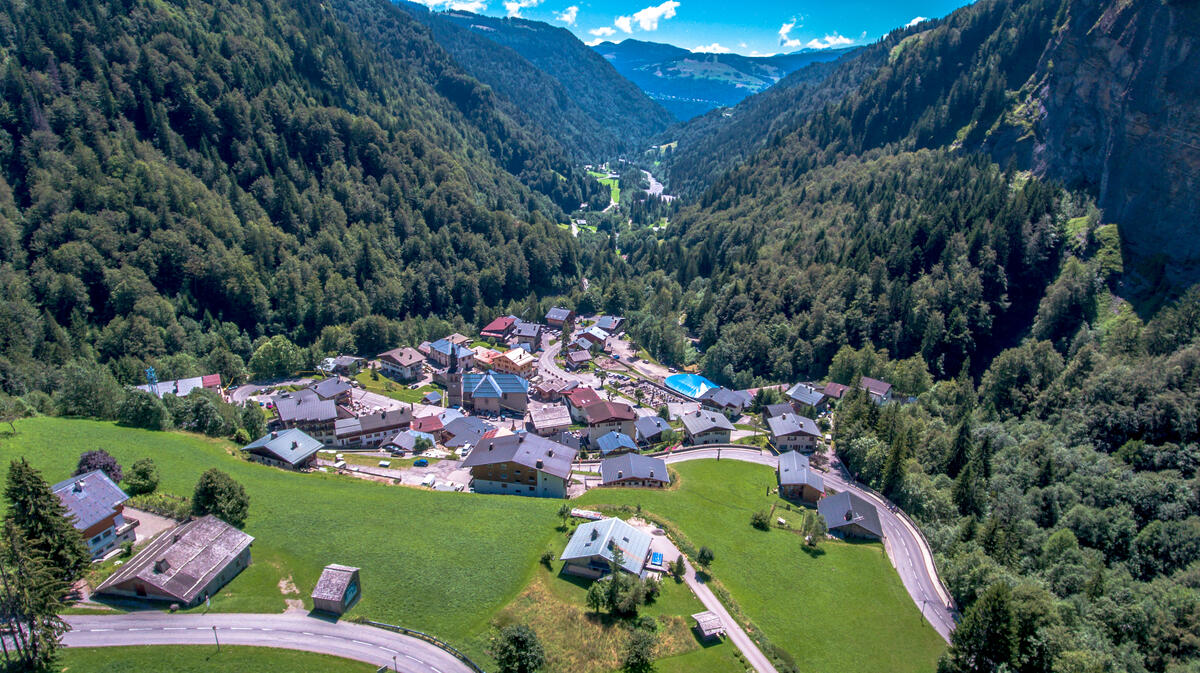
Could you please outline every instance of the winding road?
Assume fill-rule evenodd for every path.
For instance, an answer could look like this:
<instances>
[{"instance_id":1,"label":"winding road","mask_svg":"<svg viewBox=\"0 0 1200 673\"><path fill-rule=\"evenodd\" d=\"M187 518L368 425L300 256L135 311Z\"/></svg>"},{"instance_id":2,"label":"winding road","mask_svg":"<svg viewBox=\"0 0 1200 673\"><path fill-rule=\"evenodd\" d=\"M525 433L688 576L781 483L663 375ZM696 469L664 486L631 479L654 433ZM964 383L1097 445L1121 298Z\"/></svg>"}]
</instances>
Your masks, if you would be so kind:
<instances>
[{"instance_id":1,"label":"winding road","mask_svg":"<svg viewBox=\"0 0 1200 673\"><path fill-rule=\"evenodd\" d=\"M379 628L343 622L333 622L299 613L269 614L167 614L156 610L138 613L106 615L71 615L63 617L72 629L63 636L63 643L69 647L91 647L153 645L206 645L215 647L215 638L223 645L255 646L309 651L362 661L377 666L388 666L407 673L473 673L473 669L449 653L426 641Z\"/></svg>"},{"instance_id":2,"label":"winding road","mask_svg":"<svg viewBox=\"0 0 1200 673\"><path fill-rule=\"evenodd\" d=\"M576 374L565 371L555 362L555 357L561 350L563 343L568 337L564 335L559 341L543 349L539 356L539 368L543 377L554 378L568 382L578 382L582 385L595 388L600 388L600 380L592 374Z\"/></svg>"}]
</instances>

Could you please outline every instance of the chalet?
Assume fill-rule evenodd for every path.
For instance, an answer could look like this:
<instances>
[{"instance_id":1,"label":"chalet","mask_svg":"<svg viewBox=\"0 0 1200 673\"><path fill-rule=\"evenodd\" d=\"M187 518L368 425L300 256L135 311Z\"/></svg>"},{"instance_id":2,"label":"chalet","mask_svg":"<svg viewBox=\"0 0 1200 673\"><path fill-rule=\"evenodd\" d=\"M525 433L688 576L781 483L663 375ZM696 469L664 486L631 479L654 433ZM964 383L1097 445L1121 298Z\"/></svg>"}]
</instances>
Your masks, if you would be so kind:
<instances>
[{"instance_id":1,"label":"chalet","mask_svg":"<svg viewBox=\"0 0 1200 673\"><path fill-rule=\"evenodd\" d=\"M390 378L402 381L410 381L420 378L425 358L419 351L410 347L404 347L387 351L379 355L378 359L380 363L381 373Z\"/></svg>"},{"instance_id":2,"label":"chalet","mask_svg":"<svg viewBox=\"0 0 1200 673\"><path fill-rule=\"evenodd\" d=\"M605 341L598 341L580 336L569 343L567 347L567 352L582 351L593 353L602 351L605 345Z\"/></svg>"},{"instance_id":3,"label":"chalet","mask_svg":"<svg viewBox=\"0 0 1200 673\"><path fill-rule=\"evenodd\" d=\"M705 611L691 615L695 622L695 629L697 633L702 641L709 641L720 638L726 634L726 630L720 616L710 611Z\"/></svg>"},{"instance_id":4,"label":"chalet","mask_svg":"<svg viewBox=\"0 0 1200 673\"><path fill-rule=\"evenodd\" d=\"M475 367L481 370L492 369L495 361L503 355L501 352L484 346L477 346L472 349Z\"/></svg>"},{"instance_id":5,"label":"chalet","mask_svg":"<svg viewBox=\"0 0 1200 673\"><path fill-rule=\"evenodd\" d=\"M57 483L52 488L67 510L68 517L84 539L93 559L101 558L123 543L135 541L135 530L139 523L136 519L126 518L123 513L123 504L129 497L102 470L95 470Z\"/></svg>"},{"instance_id":6,"label":"chalet","mask_svg":"<svg viewBox=\"0 0 1200 673\"><path fill-rule=\"evenodd\" d=\"M456 332L445 338L453 345L462 346L466 346L470 344L472 340L465 336Z\"/></svg>"},{"instance_id":7,"label":"chalet","mask_svg":"<svg viewBox=\"0 0 1200 673\"><path fill-rule=\"evenodd\" d=\"M272 431L240 449L246 457L253 461L290 470L300 470L310 466L323 444L300 429L294 428L280 431Z\"/></svg>"},{"instance_id":8,"label":"chalet","mask_svg":"<svg viewBox=\"0 0 1200 673\"><path fill-rule=\"evenodd\" d=\"M331 444L335 442L335 422L339 419L351 418L352 414L332 400L322 400L309 388L291 393L284 393L273 398L277 419L272 423L282 429L299 428L319 441Z\"/></svg>"},{"instance_id":9,"label":"chalet","mask_svg":"<svg viewBox=\"0 0 1200 673\"><path fill-rule=\"evenodd\" d=\"M735 391L722 387L708 389L698 398L703 406L726 413L739 414L753 403L750 395L744 391Z\"/></svg>"},{"instance_id":10,"label":"chalet","mask_svg":"<svg viewBox=\"0 0 1200 673\"><path fill-rule=\"evenodd\" d=\"M786 414L791 414L795 413L795 408L789 403L778 403L776 404L765 405L763 409L763 419L765 423L770 418Z\"/></svg>"},{"instance_id":11,"label":"chalet","mask_svg":"<svg viewBox=\"0 0 1200 673\"><path fill-rule=\"evenodd\" d=\"M884 404L892 400L892 384L865 376L860 378L859 387L868 393L872 401L878 404Z\"/></svg>"},{"instance_id":12,"label":"chalet","mask_svg":"<svg viewBox=\"0 0 1200 673\"><path fill-rule=\"evenodd\" d=\"M178 526L159 535L144 549L120 567L95 589L97 594L168 601L186 608L195 606L211 596L251 563L250 547L254 538L209 514Z\"/></svg>"},{"instance_id":13,"label":"chalet","mask_svg":"<svg viewBox=\"0 0 1200 673\"><path fill-rule=\"evenodd\" d=\"M361 588L359 574L359 568L334 564L330 564L325 567L311 595L314 610L340 616L350 609L359 600L361 593Z\"/></svg>"},{"instance_id":14,"label":"chalet","mask_svg":"<svg viewBox=\"0 0 1200 673\"><path fill-rule=\"evenodd\" d=\"M533 375L536 367L537 358L523 348L513 348L493 360L492 367L495 371L529 378Z\"/></svg>"},{"instance_id":15,"label":"chalet","mask_svg":"<svg viewBox=\"0 0 1200 673\"><path fill-rule=\"evenodd\" d=\"M510 337L514 327L518 320L516 316L510 315L496 318L483 328L479 334L482 338L491 340L502 343Z\"/></svg>"},{"instance_id":16,"label":"chalet","mask_svg":"<svg viewBox=\"0 0 1200 673\"><path fill-rule=\"evenodd\" d=\"M551 437L567 429L571 423L570 413L566 406L561 404L543 405L531 407L529 413L530 419L529 424L533 432L544 437Z\"/></svg>"},{"instance_id":17,"label":"chalet","mask_svg":"<svg viewBox=\"0 0 1200 673\"><path fill-rule=\"evenodd\" d=\"M793 450L812 451L816 449L822 436L820 429L812 419L793 413L787 413L768 419L767 423L771 433L774 446L780 452Z\"/></svg>"},{"instance_id":18,"label":"chalet","mask_svg":"<svg viewBox=\"0 0 1200 673\"><path fill-rule=\"evenodd\" d=\"M578 333L578 339L584 340L589 342L589 350L595 348L603 349L609 337L609 333L593 325Z\"/></svg>"},{"instance_id":19,"label":"chalet","mask_svg":"<svg viewBox=\"0 0 1200 673\"><path fill-rule=\"evenodd\" d=\"M351 392L352 388L350 384L339 376L335 376L311 384L309 388L315 392L318 398L322 400L331 400L340 405L349 405L351 401Z\"/></svg>"},{"instance_id":20,"label":"chalet","mask_svg":"<svg viewBox=\"0 0 1200 673\"><path fill-rule=\"evenodd\" d=\"M542 343L543 325L536 323L517 321L512 332L512 338L515 343L527 347L529 351L537 351L541 349Z\"/></svg>"},{"instance_id":21,"label":"chalet","mask_svg":"<svg viewBox=\"0 0 1200 673\"><path fill-rule=\"evenodd\" d=\"M429 449L436 445L436 440L433 435L408 429L398 432L381 445L381 449L385 450L395 455L402 456L416 453L418 440L425 440L429 442Z\"/></svg>"},{"instance_id":22,"label":"chalet","mask_svg":"<svg viewBox=\"0 0 1200 673\"><path fill-rule=\"evenodd\" d=\"M609 316L605 315L598 318L594 326L599 328L608 334L615 336L621 334L624 330L625 318L617 316Z\"/></svg>"},{"instance_id":23,"label":"chalet","mask_svg":"<svg viewBox=\"0 0 1200 673\"><path fill-rule=\"evenodd\" d=\"M671 483L665 460L635 453L626 453L604 458L600 464L601 486L663 488Z\"/></svg>"},{"instance_id":24,"label":"chalet","mask_svg":"<svg viewBox=\"0 0 1200 673\"><path fill-rule=\"evenodd\" d=\"M469 369L473 366L474 354L471 350L461 345L452 343L447 339L441 339L430 344L430 357L439 367L450 368L452 359L456 361L457 371L464 371Z\"/></svg>"},{"instance_id":25,"label":"chalet","mask_svg":"<svg viewBox=\"0 0 1200 673\"><path fill-rule=\"evenodd\" d=\"M848 390L848 387L842 384L834 382L830 382L825 385L822 391L827 401L840 400Z\"/></svg>"},{"instance_id":26,"label":"chalet","mask_svg":"<svg viewBox=\"0 0 1200 673\"><path fill-rule=\"evenodd\" d=\"M662 440L663 433L670 431L672 428L666 420L658 416L640 416L635 421L635 437L638 444L643 446L657 443Z\"/></svg>"},{"instance_id":27,"label":"chalet","mask_svg":"<svg viewBox=\"0 0 1200 673\"><path fill-rule=\"evenodd\" d=\"M462 407L476 411L484 411L499 414L503 409L524 414L528 405L529 382L518 375L490 372L481 374L471 373L462 375Z\"/></svg>"},{"instance_id":28,"label":"chalet","mask_svg":"<svg viewBox=\"0 0 1200 673\"><path fill-rule=\"evenodd\" d=\"M623 453L636 452L637 448L633 439L628 435L615 431L611 431L601 436L595 440L595 444L602 456L618 455Z\"/></svg>"},{"instance_id":29,"label":"chalet","mask_svg":"<svg viewBox=\"0 0 1200 673\"><path fill-rule=\"evenodd\" d=\"M535 385L532 391L535 397L543 401L551 402L555 402L563 399L565 392L571 389L572 384L558 379L546 379Z\"/></svg>"},{"instance_id":30,"label":"chalet","mask_svg":"<svg viewBox=\"0 0 1200 673\"><path fill-rule=\"evenodd\" d=\"M338 355L340 356L325 358L318 367L318 370L331 374L346 376L353 376L357 374L365 362L363 358L350 355Z\"/></svg>"},{"instance_id":31,"label":"chalet","mask_svg":"<svg viewBox=\"0 0 1200 673\"><path fill-rule=\"evenodd\" d=\"M684 434L689 444L694 445L717 444L729 444L731 434L734 429L730 421L722 414L706 409L699 410L683 415Z\"/></svg>"},{"instance_id":32,"label":"chalet","mask_svg":"<svg viewBox=\"0 0 1200 673\"><path fill-rule=\"evenodd\" d=\"M549 327L561 330L565 335L573 331L576 317L575 312L566 308L554 307L549 310L545 317L546 323Z\"/></svg>"},{"instance_id":33,"label":"chalet","mask_svg":"<svg viewBox=\"0 0 1200 673\"><path fill-rule=\"evenodd\" d=\"M883 529L875 506L849 491L839 493L818 500L818 511L825 520L829 532L849 537L857 537L875 539L883 539Z\"/></svg>"},{"instance_id":34,"label":"chalet","mask_svg":"<svg viewBox=\"0 0 1200 673\"><path fill-rule=\"evenodd\" d=\"M565 364L568 369L574 371L579 369L594 359L588 350L573 350L564 357Z\"/></svg>"},{"instance_id":35,"label":"chalet","mask_svg":"<svg viewBox=\"0 0 1200 673\"><path fill-rule=\"evenodd\" d=\"M788 451L780 454L777 472L780 497L791 500L814 503L821 499L824 493L824 484L822 476L810 467L808 457L796 451Z\"/></svg>"},{"instance_id":36,"label":"chalet","mask_svg":"<svg viewBox=\"0 0 1200 673\"><path fill-rule=\"evenodd\" d=\"M346 447L378 447L400 431L409 427L413 419L413 408L409 406L396 409L382 411L354 418L340 419L335 422L335 445Z\"/></svg>"},{"instance_id":37,"label":"chalet","mask_svg":"<svg viewBox=\"0 0 1200 673\"><path fill-rule=\"evenodd\" d=\"M484 436L463 462L463 467L470 469L473 487L476 493L509 494L558 498L566 498L573 462L577 454L574 449L531 433L522 432L503 436Z\"/></svg>"},{"instance_id":38,"label":"chalet","mask_svg":"<svg viewBox=\"0 0 1200 673\"><path fill-rule=\"evenodd\" d=\"M810 383L798 383L787 391L785 395L798 413L809 415L817 415L827 407L825 394Z\"/></svg>"},{"instance_id":39,"label":"chalet","mask_svg":"<svg viewBox=\"0 0 1200 673\"><path fill-rule=\"evenodd\" d=\"M587 406L584 411L587 420L589 441L596 442L601 436L614 431L631 437L636 431L634 425L636 415L631 406L625 403L605 401L599 401Z\"/></svg>"},{"instance_id":40,"label":"chalet","mask_svg":"<svg viewBox=\"0 0 1200 673\"><path fill-rule=\"evenodd\" d=\"M137 389L152 393L161 398L168 393L178 397L185 397L194 389L203 389L219 391L221 387L221 378L219 374L210 374L210 375L158 382L152 385L148 384L138 385Z\"/></svg>"},{"instance_id":41,"label":"chalet","mask_svg":"<svg viewBox=\"0 0 1200 673\"><path fill-rule=\"evenodd\" d=\"M642 575L650 554L651 538L649 534L635 528L617 517L583 523L577 527L560 558L564 563L563 572L585 577L600 578L611 571L610 565L615 559L614 549L620 551L621 569L638 576Z\"/></svg>"},{"instance_id":42,"label":"chalet","mask_svg":"<svg viewBox=\"0 0 1200 673\"><path fill-rule=\"evenodd\" d=\"M583 387L577 387L563 394L565 399L572 419L575 423L587 424L586 408L601 401L600 397L594 389Z\"/></svg>"}]
</instances>

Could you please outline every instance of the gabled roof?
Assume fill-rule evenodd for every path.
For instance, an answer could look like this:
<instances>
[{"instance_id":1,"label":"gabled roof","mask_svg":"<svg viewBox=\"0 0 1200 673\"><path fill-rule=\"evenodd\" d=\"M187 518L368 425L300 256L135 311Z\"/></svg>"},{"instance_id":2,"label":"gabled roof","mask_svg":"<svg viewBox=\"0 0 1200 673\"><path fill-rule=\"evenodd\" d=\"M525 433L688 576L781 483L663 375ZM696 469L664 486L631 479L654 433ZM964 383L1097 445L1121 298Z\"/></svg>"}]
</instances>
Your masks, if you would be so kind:
<instances>
[{"instance_id":1,"label":"gabled roof","mask_svg":"<svg viewBox=\"0 0 1200 673\"><path fill-rule=\"evenodd\" d=\"M828 530L832 531L851 524L856 524L877 537L882 537L883 533L877 510L874 506L848 490L837 494L823 498L818 503L818 511L825 518Z\"/></svg>"},{"instance_id":2,"label":"gabled roof","mask_svg":"<svg viewBox=\"0 0 1200 673\"><path fill-rule=\"evenodd\" d=\"M622 520L615 518L609 518L578 525L560 559L565 561L590 558L594 556L600 556L609 561L613 560L613 548L620 549L622 557L622 568L636 575L642 572L651 543L650 535L631 526Z\"/></svg>"},{"instance_id":3,"label":"gabled roof","mask_svg":"<svg viewBox=\"0 0 1200 673\"><path fill-rule=\"evenodd\" d=\"M464 395L468 393L474 398L499 398L506 394L528 394L529 382L517 375L491 372L481 374L475 373L462 375L462 387Z\"/></svg>"},{"instance_id":4,"label":"gabled roof","mask_svg":"<svg viewBox=\"0 0 1200 673\"><path fill-rule=\"evenodd\" d=\"M735 391L722 387L707 389L699 398L720 408L727 408L742 409L749 405L750 402L744 393Z\"/></svg>"},{"instance_id":5,"label":"gabled roof","mask_svg":"<svg viewBox=\"0 0 1200 673\"><path fill-rule=\"evenodd\" d=\"M824 393L808 383L798 383L786 392L786 396L791 399L800 404L815 407L819 405L824 399Z\"/></svg>"},{"instance_id":6,"label":"gabled roof","mask_svg":"<svg viewBox=\"0 0 1200 673\"><path fill-rule=\"evenodd\" d=\"M767 422L773 437L780 437L792 435L807 435L817 437L822 436L819 428L812 419L793 413L786 413L779 416L768 418Z\"/></svg>"},{"instance_id":7,"label":"gabled roof","mask_svg":"<svg viewBox=\"0 0 1200 673\"><path fill-rule=\"evenodd\" d=\"M540 335L542 328L542 324L520 321L518 320L514 327L513 334L518 337L535 338Z\"/></svg>"},{"instance_id":8,"label":"gabled roof","mask_svg":"<svg viewBox=\"0 0 1200 673\"><path fill-rule=\"evenodd\" d=\"M516 316L511 315L496 318L485 326L481 331L481 335L503 335L517 320Z\"/></svg>"},{"instance_id":9,"label":"gabled roof","mask_svg":"<svg viewBox=\"0 0 1200 673\"><path fill-rule=\"evenodd\" d=\"M606 331L595 325L593 325L584 330L579 333L579 338L589 337L593 340L599 343L605 342L610 335Z\"/></svg>"},{"instance_id":10,"label":"gabled roof","mask_svg":"<svg viewBox=\"0 0 1200 673\"><path fill-rule=\"evenodd\" d=\"M351 387L349 383L343 380L339 377L334 377L319 381L309 386L321 399L333 399L350 391Z\"/></svg>"},{"instance_id":11,"label":"gabled roof","mask_svg":"<svg viewBox=\"0 0 1200 673\"><path fill-rule=\"evenodd\" d=\"M724 415L710 410L702 409L683 415L682 420L685 427L689 434L696 435L710 431L717 430L734 431L733 425Z\"/></svg>"},{"instance_id":12,"label":"gabled roof","mask_svg":"<svg viewBox=\"0 0 1200 673\"><path fill-rule=\"evenodd\" d=\"M418 439L427 439L432 445L436 445L436 440L432 435L424 432L420 432L409 429L397 433L386 442L385 446L390 445L412 452L415 448L415 444Z\"/></svg>"},{"instance_id":13,"label":"gabled roof","mask_svg":"<svg viewBox=\"0 0 1200 673\"><path fill-rule=\"evenodd\" d=\"M157 394L160 399L163 395L170 394L180 397L186 397L193 389L212 388L218 388L221 383L219 374L212 374L203 376L191 377L175 380L161 381L156 384ZM136 389L154 393L149 384L137 385Z\"/></svg>"},{"instance_id":14,"label":"gabled roof","mask_svg":"<svg viewBox=\"0 0 1200 673\"><path fill-rule=\"evenodd\" d=\"M155 587L184 604L190 604L199 597L199 593L247 547L255 539L210 514L178 526L174 529L163 532L146 547L96 588L98 594L135 578Z\"/></svg>"},{"instance_id":15,"label":"gabled roof","mask_svg":"<svg viewBox=\"0 0 1200 673\"><path fill-rule=\"evenodd\" d=\"M265 453L269 454L280 460L294 465L302 462L313 455L324 445L320 442L299 429L294 428L276 432L271 432L259 438L241 449L242 451L260 454Z\"/></svg>"},{"instance_id":16,"label":"gabled roof","mask_svg":"<svg viewBox=\"0 0 1200 673\"><path fill-rule=\"evenodd\" d=\"M572 464L577 454L576 450L553 441L527 432L482 438L463 463L463 467L471 467L508 462L513 462L565 479L569 478Z\"/></svg>"},{"instance_id":17,"label":"gabled roof","mask_svg":"<svg viewBox=\"0 0 1200 673\"><path fill-rule=\"evenodd\" d=\"M424 417L414 418L409 428L415 431L429 433L443 431L444 425L440 415L433 415Z\"/></svg>"},{"instance_id":18,"label":"gabled roof","mask_svg":"<svg viewBox=\"0 0 1200 673\"><path fill-rule=\"evenodd\" d=\"M883 381L864 376L860 378L860 387L873 395L881 397L886 395L892 388L891 384Z\"/></svg>"},{"instance_id":19,"label":"gabled roof","mask_svg":"<svg viewBox=\"0 0 1200 673\"><path fill-rule=\"evenodd\" d=\"M511 362L516 366L521 368L530 366L537 361L537 358L524 348L513 348L503 354L503 357Z\"/></svg>"},{"instance_id":20,"label":"gabled roof","mask_svg":"<svg viewBox=\"0 0 1200 673\"><path fill-rule=\"evenodd\" d=\"M625 450L632 451L636 451L636 445L633 439L625 434L614 431L612 431L600 437L596 440L596 444L602 455L606 455L615 451Z\"/></svg>"},{"instance_id":21,"label":"gabled roof","mask_svg":"<svg viewBox=\"0 0 1200 673\"><path fill-rule=\"evenodd\" d=\"M659 480L665 483L671 483L665 460L635 453L627 453L605 458L600 462L600 471L602 483L609 483L624 479L652 479Z\"/></svg>"},{"instance_id":22,"label":"gabled roof","mask_svg":"<svg viewBox=\"0 0 1200 673\"><path fill-rule=\"evenodd\" d=\"M286 397L278 396L274 398L275 407L281 421L286 422L321 422L335 420L339 417L337 405L333 399L322 400L310 391L310 396L299 395Z\"/></svg>"},{"instance_id":23,"label":"gabled roof","mask_svg":"<svg viewBox=\"0 0 1200 673\"><path fill-rule=\"evenodd\" d=\"M659 436L661 433L671 429L668 422L660 417L656 416L643 416L635 419L635 428L639 439L646 440Z\"/></svg>"},{"instance_id":24,"label":"gabled roof","mask_svg":"<svg viewBox=\"0 0 1200 673\"><path fill-rule=\"evenodd\" d=\"M545 317L547 321L556 321L560 322L568 320L571 316L573 312L569 309L558 307L554 307L548 311Z\"/></svg>"},{"instance_id":25,"label":"gabled roof","mask_svg":"<svg viewBox=\"0 0 1200 673\"><path fill-rule=\"evenodd\" d=\"M413 348L409 347L403 347L384 352L377 357L382 361L389 361L401 367L410 367L423 361L424 357L420 352Z\"/></svg>"},{"instance_id":26,"label":"gabled roof","mask_svg":"<svg viewBox=\"0 0 1200 673\"><path fill-rule=\"evenodd\" d=\"M774 404L766 405L764 409L764 413L767 418L769 418L786 414L794 413L794 409L790 403L778 403Z\"/></svg>"},{"instance_id":27,"label":"gabled roof","mask_svg":"<svg viewBox=\"0 0 1200 673\"><path fill-rule=\"evenodd\" d=\"M313 599L333 601L341 601L359 568L334 564L330 564L325 567L311 595Z\"/></svg>"},{"instance_id":28,"label":"gabled roof","mask_svg":"<svg viewBox=\"0 0 1200 673\"><path fill-rule=\"evenodd\" d=\"M830 382L825 385L823 390L824 396L835 399L840 399L848 389L848 386L834 382Z\"/></svg>"},{"instance_id":29,"label":"gabled roof","mask_svg":"<svg viewBox=\"0 0 1200 673\"><path fill-rule=\"evenodd\" d=\"M806 456L795 451L789 451L780 455L778 476L780 485L802 485L806 484L819 491L824 492L824 486L823 477L810 467L809 460Z\"/></svg>"},{"instance_id":30,"label":"gabled roof","mask_svg":"<svg viewBox=\"0 0 1200 673\"><path fill-rule=\"evenodd\" d=\"M569 411L564 405L555 404L531 408L529 411L530 421L534 428L538 430L569 426L571 422Z\"/></svg>"},{"instance_id":31,"label":"gabled roof","mask_svg":"<svg viewBox=\"0 0 1200 673\"><path fill-rule=\"evenodd\" d=\"M574 350L566 355L566 360L573 363L580 364L593 360L592 356L588 350Z\"/></svg>"},{"instance_id":32,"label":"gabled roof","mask_svg":"<svg viewBox=\"0 0 1200 673\"><path fill-rule=\"evenodd\" d=\"M73 524L78 530L85 530L102 521L113 514L116 507L129 498L102 470L95 470L84 474L61 481L52 487L53 492L58 496L74 519Z\"/></svg>"},{"instance_id":33,"label":"gabled roof","mask_svg":"<svg viewBox=\"0 0 1200 673\"><path fill-rule=\"evenodd\" d=\"M571 405L577 408L584 409L593 404L600 402L601 400L598 394L594 389L583 387L577 387L565 394L566 398Z\"/></svg>"},{"instance_id":34,"label":"gabled roof","mask_svg":"<svg viewBox=\"0 0 1200 673\"><path fill-rule=\"evenodd\" d=\"M617 420L617 421L636 420L636 414L628 404L617 402L599 401L585 407L585 414L589 424L594 424Z\"/></svg>"},{"instance_id":35,"label":"gabled roof","mask_svg":"<svg viewBox=\"0 0 1200 673\"><path fill-rule=\"evenodd\" d=\"M595 326L604 331L611 334L614 331L619 328L624 321L624 318L617 316L610 316L606 315L598 318L595 324Z\"/></svg>"},{"instance_id":36,"label":"gabled roof","mask_svg":"<svg viewBox=\"0 0 1200 673\"><path fill-rule=\"evenodd\" d=\"M430 350L449 357L453 351L456 358L463 358L473 356L473 352L461 345L452 344L448 339L443 338L430 344Z\"/></svg>"}]
</instances>

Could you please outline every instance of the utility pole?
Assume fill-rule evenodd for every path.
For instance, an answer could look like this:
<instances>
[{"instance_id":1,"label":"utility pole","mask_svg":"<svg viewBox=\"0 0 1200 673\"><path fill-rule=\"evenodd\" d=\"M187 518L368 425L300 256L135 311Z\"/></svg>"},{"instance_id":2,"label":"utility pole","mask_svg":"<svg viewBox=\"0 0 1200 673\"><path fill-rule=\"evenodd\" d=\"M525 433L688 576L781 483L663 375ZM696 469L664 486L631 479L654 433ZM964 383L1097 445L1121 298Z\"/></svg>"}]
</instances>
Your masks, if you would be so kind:
<instances>
[{"instance_id":1,"label":"utility pole","mask_svg":"<svg viewBox=\"0 0 1200 673\"><path fill-rule=\"evenodd\" d=\"M213 624L212 628L214 636L214 640L216 641L217 652L220 652L220 648L219 639L217 633L217 627Z\"/></svg>"}]
</instances>

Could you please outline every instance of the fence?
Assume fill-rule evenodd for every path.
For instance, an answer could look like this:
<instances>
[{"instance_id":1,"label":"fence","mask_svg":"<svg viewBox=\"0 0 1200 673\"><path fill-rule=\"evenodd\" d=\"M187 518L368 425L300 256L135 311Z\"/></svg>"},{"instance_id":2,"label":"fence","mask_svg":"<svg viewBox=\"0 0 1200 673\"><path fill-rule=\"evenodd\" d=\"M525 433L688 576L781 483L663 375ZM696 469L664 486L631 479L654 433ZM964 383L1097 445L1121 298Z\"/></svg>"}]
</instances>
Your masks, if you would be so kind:
<instances>
[{"instance_id":1,"label":"fence","mask_svg":"<svg viewBox=\"0 0 1200 673\"><path fill-rule=\"evenodd\" d=\"M398 633L423 640L449 653L477 673L486 673L483 669L463 653L439 638L425 633L400 626L377 622L370 620L361 620L364 624Z\"/></svg>"}]
</instances>

